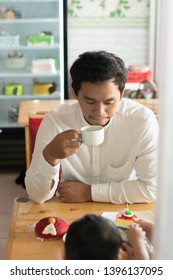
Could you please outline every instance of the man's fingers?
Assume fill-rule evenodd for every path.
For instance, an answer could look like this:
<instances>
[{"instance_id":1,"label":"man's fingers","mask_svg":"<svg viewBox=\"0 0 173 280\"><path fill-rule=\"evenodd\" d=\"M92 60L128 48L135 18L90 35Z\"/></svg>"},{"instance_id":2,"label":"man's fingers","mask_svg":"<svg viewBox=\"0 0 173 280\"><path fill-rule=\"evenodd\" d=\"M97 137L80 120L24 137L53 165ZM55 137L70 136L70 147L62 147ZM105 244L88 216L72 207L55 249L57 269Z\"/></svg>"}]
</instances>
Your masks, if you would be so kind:
<instances>
[{"instance_id":1,"label":"man's fingers","mask_svg":"<svg viewBox=\"0 0 173 280\"><path fill-rule=\"evenodd\" d=\"M71 142L82 142L82 139L80 138L73 138L72 137Z\"/></svg>"}]
</instances>

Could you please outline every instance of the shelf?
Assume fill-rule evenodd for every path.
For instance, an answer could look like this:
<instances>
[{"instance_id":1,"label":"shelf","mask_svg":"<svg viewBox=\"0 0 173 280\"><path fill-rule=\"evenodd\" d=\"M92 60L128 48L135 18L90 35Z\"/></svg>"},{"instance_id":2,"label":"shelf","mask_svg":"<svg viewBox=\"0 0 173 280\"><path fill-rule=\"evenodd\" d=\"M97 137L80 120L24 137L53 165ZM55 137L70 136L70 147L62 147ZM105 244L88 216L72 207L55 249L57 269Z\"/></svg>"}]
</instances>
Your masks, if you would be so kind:
<instances>
[{"instance_id":1,"label":"shelf","mask_svg":"<svg viewBox=\"0 0 173 280\"><path fill-rule=\"evenodd\" d=\"M66 76L65 66L66 64L66 47L63 43L67 41L63 38L68 35L65 30L66 26L65 8L67 4L66 0L5 0L0 2L0 5L5 9L1 11L0 23L1 31L5 31L1 33L0 50L1 55L0 56L1 63L0 64L0 127L17 127L18 123L9 122L9 120L16 120L18 107L21 101L51 101L52 99L59 100L64 100L64 91ZM55 63L52 68L44 68L51 71L49 72L40 72L32 73L32 67L33 61L39 59L54 59ZM38 41L38 45L27 45L29 35L39 35L45 31L45 35L52 34L54 39L52 41L50 37L40 38L36 38L36 44ZM21 66L25 66L19 69L9 68L9 66L13 66L8 59L9 55L16 57L23 56L24 60L21 60ZM13 14L14 19L9 19L10 15L8 9L10 9ZM56 93L49 94L49 89ZM39 41L43 41L43 45L39 45ZM13 95L14 92L22 95ZM40 93L44 94L33 94L33 92ZM5 95L4 93L13 94L11 95Z\"/></svg>"},{"instance_id":2,"label":"shelf","mask_svg":"<svg viewBox=\"0 0 173 280\"><path fill-rule=\"evenodd\" d=\"M1 1L1 5L3 3L13 3L11 2L20 3L29 3L27 2L31 3L34 2L32 3L37 2L44 2L48 3L46 2L54 3L55 2L56 4L57 0L4 0L6 1ZM63 0L58 0L61 1Z\"/></svg>"},{"instance_id":3,"label":"shelf","mask_svg":"<svg viewBox=\"0 0 173 280\"><path fill-rule=\"evenodd\" d=\"M126 83L125 88L127 90L137 90L139 86L140 83Z\"/></svg>"},{"instance_id":4,"label":"shelf","mask_svg":"<svg viewBox=\"0 0 173 280\"><path fill-rule=\"evenodd\" d=\"M8 51L19 50L29 50L33 51L38 50L54 50L59 49L59 45L57 44L56 44L52 46L29 46L25 45L13 46L12 47L8 46L0 46L0 50Z\"/></svg>"},{"instance_id":5,"label":"shelf","mask_svg":"<svg viewBox=\"0 0 173 280\"><path fill-rule=\"evenodd\" d=\"M0 95L0 100L20 100L18 101L23 100L33 100L38 99L42 100L47 99L58 99L56 100L60 99L60 93L53 93L49 95L37 95L33 94L29 95L9 95L11 96L4 95Z\"/></svg>"},{"instance_id":6,"label":"shelf","mask_svg":"<svg viewBox=\"0 0 173 280\"><path fill-rule=\"evenodd\" d=\"M13 72L8 72L0 73L0 78L9 77L9 78L20 77L28 77L32 78L39 77L54 77L59 76L59 71L58 71L55 73L33 73L27 72L29 73L23 73L21 69L21 72L17 72L11 73Z\"/></svg>"},{"instance_id":7,"label":"shelf","mask_svg":"<svg viewBox=\"0 0 173 280\"><path fill-rule=\"evenodd\" d=\"M3 128L15 128L19 127L18 123L17 122L11 123L13 122L4 121L0 121L0 131L2 127Z\"/></svg>"},{"instance_id":8,"label":"shelf","mask_svg":"<svg viewBox=\"0 0 173 280\"><path fill-rule=\"evenodd\" d=\"M38 18L40 19L32 18L27 19L23 18L19 18L21 19L8 20L4 20L0 19L0 24L15 24L13 23L21 24L25 23L26 24L44 23L59 23L59 20L55 18Z\"/></svg>"}]
</instances>

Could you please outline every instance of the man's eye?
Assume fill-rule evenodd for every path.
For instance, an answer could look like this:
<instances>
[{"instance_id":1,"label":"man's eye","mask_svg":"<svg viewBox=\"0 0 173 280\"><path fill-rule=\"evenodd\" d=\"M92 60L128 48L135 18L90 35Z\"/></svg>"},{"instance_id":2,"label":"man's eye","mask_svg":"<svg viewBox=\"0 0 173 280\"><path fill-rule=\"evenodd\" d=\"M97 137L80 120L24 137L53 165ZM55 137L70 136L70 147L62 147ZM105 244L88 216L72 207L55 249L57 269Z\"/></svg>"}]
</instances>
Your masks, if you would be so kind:
<instances>
[{"instance_id":1,"label":"man's eye","mask_svg":"<svg viewBox=\"0 0 173 280\"><path fill-rule=\"evenodd\" d=\"M111 105L115 102L113 101L114 100L105 102L105 105Z\"/></svg>"},{"instance_id":2,"label":"man's eye","mask_svg":"<svg viewBox=\"0 0 173 280\"><path fill-rule=\"evenodd\" d=\"M87 104L94 104L94 101L87 101Z\"/></svg>"}]
</instances>

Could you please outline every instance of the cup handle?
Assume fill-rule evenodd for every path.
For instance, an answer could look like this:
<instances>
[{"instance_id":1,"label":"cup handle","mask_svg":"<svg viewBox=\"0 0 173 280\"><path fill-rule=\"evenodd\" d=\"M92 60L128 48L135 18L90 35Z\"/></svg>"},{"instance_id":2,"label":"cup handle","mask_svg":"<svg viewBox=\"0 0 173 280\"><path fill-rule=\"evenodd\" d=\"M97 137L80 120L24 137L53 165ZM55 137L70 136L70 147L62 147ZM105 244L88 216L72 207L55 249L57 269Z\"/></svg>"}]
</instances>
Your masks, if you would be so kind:
<instances>
[{"instance_id":1,"label":"cup handle","mask_svg":"<svg viewBox=\"0 0 173 280\"><path fill-rule=\"evenodd\" d=\"M83 142L82 139L82 135L80 130L77 130L79 137L80 138L72 138L71 141L74 142L79 142L77 141L82 142Z\"/></svg>"}]
</instances>

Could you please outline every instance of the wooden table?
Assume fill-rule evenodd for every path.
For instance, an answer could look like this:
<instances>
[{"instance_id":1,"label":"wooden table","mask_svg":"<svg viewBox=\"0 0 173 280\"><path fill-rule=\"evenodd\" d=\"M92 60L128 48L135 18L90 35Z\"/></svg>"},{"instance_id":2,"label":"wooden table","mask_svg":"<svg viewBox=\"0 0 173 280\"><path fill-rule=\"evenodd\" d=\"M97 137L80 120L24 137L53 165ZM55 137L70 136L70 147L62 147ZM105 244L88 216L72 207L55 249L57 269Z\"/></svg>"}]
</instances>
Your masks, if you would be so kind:
<instances>
[{"instance_id":1,"label":"wooden table","mask_svg":"<svg viewBox=\"0 0 173 280\"><path fill-rule=\"evenodd\" d=\"M46 240L42 241L38 240L34 234L33 228L35 223L41 219L48 216L57 216L64 219L69 223L70 223L76 219L79 218L88 213L94 213L100 216L104 212L116 212L128 206L126 205L116 205L108 203L98 203L94 202L78 203L62 203L58 198L54 198L42 204L37 204L30 200L27 202L17 202L23 199L15 199L14 203L11 223L7 245L5 259L10 260L35 260L37 259L42 260L42 259L46 260L50 259L54 260L63 258L63 244L64 244L62 240ZM134 204L132 205L128 205L129 209L136 211L154 211L154 204Z\"/></svg>"},{"instance_id":2,"label":"wooden table","mask_svg":"<svg viewBox=\"0 0 173 280\"><path fill-rule=\"evenodd\" d=\"M152 110L155 114L157 117L158 115L158 99L135 99L133 100L147 107Z\"/></svg>"},{"instance_id":3,"label":"wooden table","mask_svg":"<svg viewBox=\"0 0 173 280\"><path fill-rule=\"evenodd\" d=\"M35 100L31 101L21 101L19 105L19 109L18 122L19 125L27 126L28 124L29 115L32 114L44 114L52 109L58 104L64 103L64 101L56 100Z\"/></svg>"},{"instance_id":4,"label":"wooden table","mask_svg":"<svg viewBox=\"0 0 173 280\"><path fill-rule=\"evenodd\" d=\"M28 118L30 114L44 114L52 109L58 104L62 104L68 102L73 102L77 100L70 99L68 100L61 101L59 100L41 100L25 101L21 101L19 105L19 109L18 124L20 125L27 126L28 124ZM149 100L145 99L135 99L135 101L136 101L151 109L152 110L157 114L158 108L158 99L153 99Z\"/></svg>"}]
</instances>

